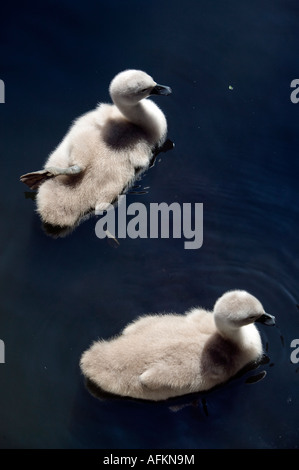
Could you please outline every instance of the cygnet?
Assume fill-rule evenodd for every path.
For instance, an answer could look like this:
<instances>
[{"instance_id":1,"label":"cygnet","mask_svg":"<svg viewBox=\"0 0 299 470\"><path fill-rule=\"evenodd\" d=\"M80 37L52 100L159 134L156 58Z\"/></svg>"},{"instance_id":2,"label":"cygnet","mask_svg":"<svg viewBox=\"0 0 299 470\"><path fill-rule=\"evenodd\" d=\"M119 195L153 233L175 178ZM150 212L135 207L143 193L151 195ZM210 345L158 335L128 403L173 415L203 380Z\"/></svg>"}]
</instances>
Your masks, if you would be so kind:
<instances>
[{"instance_id":1,"label":"cygnet","mask_svg":"<svg viewBox=\"0 0 299 470\"><path fill-rule=\"evenodd\" d=\"M155 151L164 145L167 133L167 122L164 114L154 102L147 98L151 95L169 95L171 91L170 87L159 85L145 72L138 70L126 70L115 76L110 85L109 91L114 104L99 104L96 109L85 114L77 119L61 142L49 157L43 170L22 175L19 179L33 189L38 189L36 200L38 212L43 222L58 227L73 227L86 213L101 211L117 201L119 195L128 189L139 175L148 168Z\"/></svg>"},{"instance_id":2,"label":"cygnet","mask_svg":"<svg viewBox=\"0 0 299 470\"><path fill-rule=\"evenodd\" d=\"M227 292L218 299L212 312L199 308L194 308L184 314L159 314L143 316L127 326L120 335L107 341L99 340L95 342L81 355L80 366L85 377L104 391L115 395L156 401L200 391L205 391L225 382L232 377L247 364L260 359L263 354L262 340L254 322L261 322L267 325L275 325L275 318L267 313L258 299L246 291L235 290Z\"/></svg>"}]
</instances>

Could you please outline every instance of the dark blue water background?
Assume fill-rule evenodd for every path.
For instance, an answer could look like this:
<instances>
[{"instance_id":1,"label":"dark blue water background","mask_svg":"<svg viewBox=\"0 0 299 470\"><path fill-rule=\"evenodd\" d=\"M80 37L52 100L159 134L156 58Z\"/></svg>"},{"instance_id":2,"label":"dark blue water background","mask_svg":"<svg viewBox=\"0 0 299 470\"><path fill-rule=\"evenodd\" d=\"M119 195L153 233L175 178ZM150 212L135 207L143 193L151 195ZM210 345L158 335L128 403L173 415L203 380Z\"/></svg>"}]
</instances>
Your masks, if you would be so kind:
<instances>
[{"instance_id":1,"label":"dark blue water background","mask_svg":"<svg viewBox=\"0 0 299 470\"><path fill-rule=\"evenodd\" d=\"M290 82L299 76L299 6L296 0L253 1L151 0L145 3L139 0L79 1L49 1L42 2L15 2L1 7L1 50L0 77L5 83L6 104L0 104L1 203L1 298L0 337L5 343L5 364L0 364L0 448L200 448L296 448L299 444L299 366L290 361L290 341L299 336L298 283L299 106L290 101ZM199 250L184 250L182 240L124 239L117 248L95 236L95 218L89 219L67 238L52 239L43 232L32 200L25 197L26 187L18 181L21 174L38 169L63 136L74 118L91 109L100 101L109 101L108 86L115 73L127 68L140 68L152 75L156 81L173 87L172 96L154 98L167 115L170 137L176 144L175 149L162 155L139 183L149 191L143 195L129 194L127 202L142 202L148 207L151 202L202 202L204 206L204 244ZM94 339L111 337L140 314L165 310L181 313L195 305L212 308L215 301L224 291L237 288L246 289L258 297L268 312L276 316L278 328L260 327L269 362L212 392L162 403L148 403L131 400L100 401L86 389L79 367L80 356Z\"/></svg>"}]
</instances>

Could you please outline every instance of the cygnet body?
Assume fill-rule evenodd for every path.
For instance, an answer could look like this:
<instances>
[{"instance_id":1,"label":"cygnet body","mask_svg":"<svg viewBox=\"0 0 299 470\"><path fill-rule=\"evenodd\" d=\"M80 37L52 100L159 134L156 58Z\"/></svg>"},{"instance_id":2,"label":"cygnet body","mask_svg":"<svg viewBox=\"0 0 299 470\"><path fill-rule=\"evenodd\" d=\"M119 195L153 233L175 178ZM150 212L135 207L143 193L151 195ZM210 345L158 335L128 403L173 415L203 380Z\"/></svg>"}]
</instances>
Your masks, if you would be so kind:
<instances>
[{"instance_id":1,"label":"cygnet body","mask_svg":"<svg viewBox=\"0 0 299 470\"><path fill-rule=\"evenodd\" d=\"M146 72L138 70L127 70L120 73L112 80L109 90L114 104L99 104L96 109L85 114L77 119L59 145L49 157L43 170L22 175L20 179L32 189L38 189L36 201L37 209L43 222L60 227L74 226L82 216L91 211L102 211L117 200L118 196L132 184L138 174L147 169L156 149L162 146L166 139L167 131L167 123L164 114L152 100L146 98L153 94L166 95L171 94L171 88L157 84Z\"/></svg>"},{"instance_id":2,"label":"cygnet body","mask_svg":"<svg viewBox=\"0 0 299 470\"><path fill-rule=\"evenodd\" d=\"M263 350L260 334L253 322L258 321L274 325L274 317L265 313L262 304L248 292L236 290L225 293L216 303L212 312L197 307L182 315L176 314L158 314L141 317L126 327L120 335L107 341L101 340L94 342L88 350L83 353L80 362L82 373L103 391L122 396L150 400L163 400L173 397L206 390L225 382L250 362L258 360L262 356Z\"/></svg>"}]
</instances>

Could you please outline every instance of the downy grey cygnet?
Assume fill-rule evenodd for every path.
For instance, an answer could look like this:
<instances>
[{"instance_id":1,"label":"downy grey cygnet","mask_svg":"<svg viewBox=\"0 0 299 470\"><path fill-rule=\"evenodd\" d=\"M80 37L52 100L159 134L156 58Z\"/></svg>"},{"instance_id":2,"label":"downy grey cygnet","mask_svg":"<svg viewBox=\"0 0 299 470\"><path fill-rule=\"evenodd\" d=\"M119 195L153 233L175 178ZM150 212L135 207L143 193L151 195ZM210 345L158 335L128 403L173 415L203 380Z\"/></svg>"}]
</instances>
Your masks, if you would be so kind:
<instances>
[{"instance_id":1,"label":"downy grey cygnet","mask_svg":"<svg viewBox=\"0 0 299 470\"><path fill-rule=\"evenodd\" d=\"M127 326L120 335L106 341L101 339L95 342L83 354L80 361L81 369L85 377L104 391L116 395L149 400L164 400L168 398L209 389L228 380L246 365L262 357L263 349L260 334L253 322L261 322L272 326L275 322L275 317L265 313L263 306L257 298L245 291L236 290L227 292L218 299L212 312L199 308L194 308L184 314L160 314L143 316Z\"/></svg>"},{"instance_id":2,"label":"downy grey cygnet","mask_svg":"<svg viewBox=\"0 0 299 470\"><path fill-rule=\"evenodd\" d=\"M19 179L33 189L38 189L36 200L37 211L44 223L59 227L72 227L86 214L92 211L100 211L117 201L118 196L131 186L137 176L148 168L155 151L164 145L167 133L167 124L165 116L158 106L151 100L146 98L152 95L169 95L171 91L170 87L159 85L145 72L138 70L126 70L115 76L109 87L110 95L114 104L99 104L96 109L87 113L75 120L69 131L58 146L49 157L43 170L22 175Z\"/></svg>"}]
</instances>

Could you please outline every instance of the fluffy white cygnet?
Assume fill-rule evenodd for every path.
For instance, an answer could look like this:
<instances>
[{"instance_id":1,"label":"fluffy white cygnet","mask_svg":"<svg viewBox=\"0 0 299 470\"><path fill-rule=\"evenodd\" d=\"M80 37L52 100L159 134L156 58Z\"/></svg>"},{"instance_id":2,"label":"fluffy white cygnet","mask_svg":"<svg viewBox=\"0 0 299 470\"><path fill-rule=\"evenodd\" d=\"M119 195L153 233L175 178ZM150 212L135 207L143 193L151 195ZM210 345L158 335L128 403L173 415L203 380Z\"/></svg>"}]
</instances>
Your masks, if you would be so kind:
<instances>
[{"instance_id":1,"label":"fluffy white cygnet","mask_svg":"<svg viewBox=\"0 0 299 470\"><path fill-rule=\"evenodd\" d=\"M96 109L83 115L76 120L62 141L49 157L43 170L25 174L19 178L32 189L38 189L37 198L37 210L43 222L60 227L74 226L82 216L91 211L103 210L110 204L116 202L118 196L132 184L137 174L148 168L155 150L163 145L166 139L167 123L163 113L154 102L147 98L152 94L165 95L171 94L171 88L157 84L146 72L135 70L127 70L120 73L112 80L109 91L114 104L99 104Z\"/></svg>"},{"instance_id":2,"label":"fluffy white cygnet","mask_svg":"<svg viewBox=\"0 0 299 470\"><path fill-rule=\"evenodd\" d=\"M195 308L183 315L175 314L160 314L141 317L126 327L120 335L108 341L98 340L81 356L80 365L83 374L103 391L122 396L151 400L163 400L172 397L209 389L228 380L247 364L260 358L263 352L261 338L258 330L253 323L259 321L272 326L275 322L274 317L265 313L262 305L257 298L245 291L235 290L226 293L218 299L212 312L199 308Z\"/></svg>"}]
</instances>

